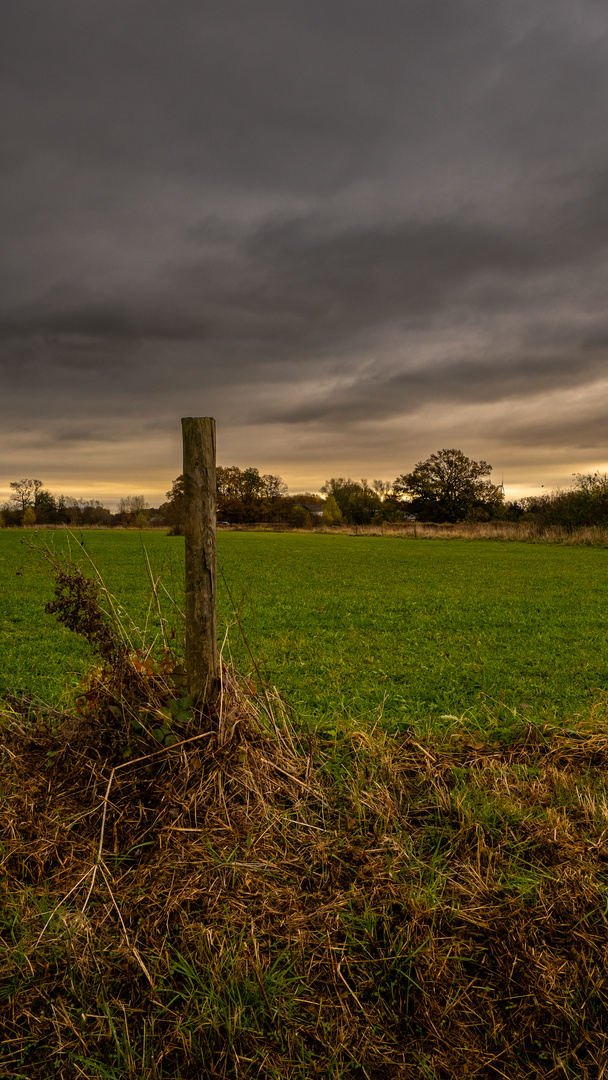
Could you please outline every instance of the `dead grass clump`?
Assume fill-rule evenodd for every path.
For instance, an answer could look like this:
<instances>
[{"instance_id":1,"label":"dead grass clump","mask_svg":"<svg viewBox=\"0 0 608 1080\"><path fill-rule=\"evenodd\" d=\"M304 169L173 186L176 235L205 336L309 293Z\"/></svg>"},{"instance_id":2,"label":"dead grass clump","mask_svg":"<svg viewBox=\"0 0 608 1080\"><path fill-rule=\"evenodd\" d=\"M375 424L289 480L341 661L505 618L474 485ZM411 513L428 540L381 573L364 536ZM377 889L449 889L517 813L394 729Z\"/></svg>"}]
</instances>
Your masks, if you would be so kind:
<instances>
[{"instance_id":1,"label":"dead grass clump","mask_svg":"<svg viewBox=\"0 0 608 1080\"><path fill-rule=\"evenodd\" d=\"M604 526L583 526L571 528L557 525L541 525L531 522L490 521L475 523L460 523L390 522L370 525L316 526L317 530L326 533L341 533L347 535L378 535L417 539L454 539L520 541L575 546L608 546L608 529Z\"/></svg>"},{"instance_id":2,"label":"dead grass clump","mask_svg":"<svg viewBox=\"0 0 608 1080\"><path fill-rule=\"evenodd\" d=\"M3 873L1 1067L2 1076L79 1077L389 1077L599 1077L608 1064L607 902L606 737L550 734L534 742L527 731L511 746L479 746L456 740L439 750L427 743L352 732L326 746L295 733L277 696L259 695L227 673L216 713L194 713L171 728L176 740L127 758L108 742L72 738L70 726L12 716L3 737L1 829ZM159 707L159 680L152 675L148 712Z\"/></svg>"}]
</instances>

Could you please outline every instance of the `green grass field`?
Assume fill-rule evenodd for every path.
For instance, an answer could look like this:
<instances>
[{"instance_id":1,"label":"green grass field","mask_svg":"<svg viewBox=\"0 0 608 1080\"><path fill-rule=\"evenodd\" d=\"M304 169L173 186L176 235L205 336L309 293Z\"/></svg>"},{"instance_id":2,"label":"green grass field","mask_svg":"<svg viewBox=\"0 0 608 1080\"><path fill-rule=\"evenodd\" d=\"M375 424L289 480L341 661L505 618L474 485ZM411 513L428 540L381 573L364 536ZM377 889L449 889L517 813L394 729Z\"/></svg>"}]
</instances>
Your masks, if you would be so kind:
<instances>
[{"instance_id":1,"label":"green grass field","mask_svg":"<svg viewBox=\"0 0 608 1080\"><path fill-rule=\"evenodd\" d=\"M230 589L252 652L265 676L303 713L329 728L352 720L371 725L381 714L388 730L431 721L434 726L453 724L440 717L467 717L471 725L502 730L516 714L538 721L569 722L587 714L608 681L608 662L605 648L608 590L606 549L458 540L420 540L363 536L225 532L218 536L221 638L227 625L229 649L241 671L252 666L237 629L226 587ZM34 534L0 531L0 656L0 693L26 691L54 704L67 697L93 658L85 643L61 628L43 609L52 592L52 577L43 560L28 545ZM143 538L154 572L183 609L183 540L156 533L86 531L81 538L112 593L150 638L158 631L142 547ZM42 533L34 543L38 549L49 539L60 549L67 543L65 533ZM168 619L178 627L175 609L165 595L164 606Z\"/></svg>"},{"instance_id":2,"label":"green grass field","mask_svg":"<svg viewBox=\"0 0 608 1080\"><path fill-rule=\"evenodd\" d=\"M141 678L125 659L90 677L90 692L63 722L35 703L0 702L0 1075L22 1080L173 1080L236 1076L261 1080L377 1080L439 1080L463 1076L593 1080L607 1073L608 825L604 548L338 535L221 533L219 540L221 631L241 672L249 672L253 656L282 696L253 690L258 678L228 678L220 701L208 710L176 709L175 682ZM71 706L76 683L96 661L84 643L43 612L54 585L40 553L45 542L66 545L66 533L24 534L0 532L0 689ZM84 566L89 552L124 611L153 640L161 626L150 593L145 554L164 582L163 617L182 636L175 605L183 608L183 542L160 533L90 532L70 542Z\"/></svg>"}]
</instances>

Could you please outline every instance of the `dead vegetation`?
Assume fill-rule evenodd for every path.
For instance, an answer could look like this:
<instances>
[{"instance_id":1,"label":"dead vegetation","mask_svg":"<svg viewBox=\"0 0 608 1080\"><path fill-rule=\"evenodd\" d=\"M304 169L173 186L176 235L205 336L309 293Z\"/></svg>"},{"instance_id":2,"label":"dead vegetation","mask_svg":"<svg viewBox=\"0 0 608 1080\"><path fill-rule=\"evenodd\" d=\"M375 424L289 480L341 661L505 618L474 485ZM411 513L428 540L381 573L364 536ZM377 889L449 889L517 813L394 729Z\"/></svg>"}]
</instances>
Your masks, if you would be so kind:
<instances>
[{"instance_id":1,"label":"dead vegetation","mask_svg":"<svg viewBox=\"0 0 608 1080\"><path fill-rule=\"evenodd\" d=\"M402 1080L421 1077L598 1078L608 1069L608 820L606 708L600 704L590 731L553 732L523 725L509 744L482 745L454 736L439 748L410 736L396 739L351 728L332 737L305 733L276 696L225 670L218 707L206 714L193 710L168 653L157 659L124 651L117 667L108 661L92 674L73 714L63 715L14 700L3 712L0 819L2 872L0 1066L2 1077L137 1078L255 1077L294 1080L324 1077Z\"/></svg>"},{"instance_id":2,"label":"dead vegetation","mask_svg":"<svg viewBox=\"0 0 608 1080\"><path fill-rule=\"evenodd\" d=\"M555 525L542 525L532 522L487 521L483 522L454 524L415 522L376 524L361 526L320 526L318 531L344 534L396 536L413 539L453 539L514 541L575 546L608 546L608 529L604 526L588 526L570 527Z\"/></svg>"},{"instance_id":3,"label":"dead vegetation","mask_svg":"<svg viewBox=\"0 0 608 1080\"><path fill-rule=\"evenodd\" d=\"M604 526L584 526L570 527L555 525L542 525L532 522L511 522L499 520L495 521L467 523L383 522L362 525L348 525L330 526L315 522L313 531L326 534L362 536L393 536L405 539L442 539L493 540L577 546L608 547L608 529ZM304 529L285 523L228 524L220 521L217 528L221 531L256 532L309 532L311 529Z\"/></svg>"}]
</instances>

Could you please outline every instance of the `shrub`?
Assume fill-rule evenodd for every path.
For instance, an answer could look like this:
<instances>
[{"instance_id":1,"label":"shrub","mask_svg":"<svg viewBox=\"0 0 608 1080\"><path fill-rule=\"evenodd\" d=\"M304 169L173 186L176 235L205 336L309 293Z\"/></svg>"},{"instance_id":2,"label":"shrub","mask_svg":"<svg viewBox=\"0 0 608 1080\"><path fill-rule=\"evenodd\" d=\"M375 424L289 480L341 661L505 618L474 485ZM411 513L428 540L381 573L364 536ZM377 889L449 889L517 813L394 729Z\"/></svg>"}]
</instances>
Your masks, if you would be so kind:
<instances>
[{"instance_id":1,"label":"shrub","mask_svg":"<svg viewBox=\"0 0 608 1080\"><path fill-rule=\"evenodd\" d=\"M341 510L334 495L329 495L326 500L323 510L322 519L324 524L329 525L339 525L342 523L343 515Z\"/></svg>"}]
</instances>

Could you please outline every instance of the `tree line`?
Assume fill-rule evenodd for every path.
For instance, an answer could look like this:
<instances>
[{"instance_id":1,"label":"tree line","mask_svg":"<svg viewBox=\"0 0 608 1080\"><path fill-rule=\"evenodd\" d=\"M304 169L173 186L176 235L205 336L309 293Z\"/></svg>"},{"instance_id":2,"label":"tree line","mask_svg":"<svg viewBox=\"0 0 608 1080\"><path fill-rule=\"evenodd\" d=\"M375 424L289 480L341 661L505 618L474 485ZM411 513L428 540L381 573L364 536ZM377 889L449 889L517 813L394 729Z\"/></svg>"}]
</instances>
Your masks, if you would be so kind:
<instances>
[{"instance_id":1,"label":"tree line","mask_svg":"<svg viewBox=\"0 0 608 1080\"><path fill-rule=\"evenodd\" d=\"M588 526L608 526L608 479L606 475L596 472L592 474L573 474L572 488L558 490L548 493L529 497L521 501L521 516L525 520L533 521L542 527L554 525L559 525L571 530Z\"/></svg>"},{"instance_id":2,"label":"tree line","mask_svg":"<svg viewBox=\"0 0 608 1080\"><path fill-rule=\"evenodd\" d=\"M287 486L279 475L261 474L255 466L244 469L234 466L226 467L218 466L216 470L218 521L232 524L283 523L302 528L311 527L323 512L324 498L314 493L288 494ZM183 476L179 475L167 493L167 500L158 511L174 533L183 532L183 507L184 495Z\"/></svg>"},{"instance_id":3,"label":"tree line","mask_svg":"<svg viewBox=\"0 0 608 1080\"><path fill-rule=\"evenodd\" d=\"M322 495L312 493L288 494L287 487L279 475L261 474L257 468L217 467L217 493L218 521L232 524L281 523L296 527L384 524L412 521L440 523L516 521L573 528L591 525L608 525L608 478L599 474L574 474L572 487L516 501L505 501L504 490L489 479L493 467L483 460L475 461L456 449L442 449L391 481L331 477L321 486ZM1 510L0 524L11 525L59 524L136 527L165 526L174 534L183 533L184 477L178 476L166 494L166 501L156 508L149 507L143 496L136 495L123 498L115 514L98 501L51 494L37 478L11 482L11 497Z\"/></svg>"},{"instance_id":4,"label":"tree line","mask_svg":"<svg viewBox=\"0 0 608 1080\"><path fill-rule=\"evenodd\" d=\"M128 496L120 501L118 510L115 514L99 500L73 497L61 494L55 495L45 488L40 479L25 478L10 483L11 497L2 507L0 513L0 526L33 526L39 524L78 526L105 526L134 525L139 528L148 525L153 512L143 496Z\"/></svg>"}]
</instances>

